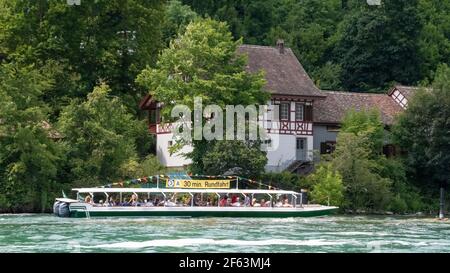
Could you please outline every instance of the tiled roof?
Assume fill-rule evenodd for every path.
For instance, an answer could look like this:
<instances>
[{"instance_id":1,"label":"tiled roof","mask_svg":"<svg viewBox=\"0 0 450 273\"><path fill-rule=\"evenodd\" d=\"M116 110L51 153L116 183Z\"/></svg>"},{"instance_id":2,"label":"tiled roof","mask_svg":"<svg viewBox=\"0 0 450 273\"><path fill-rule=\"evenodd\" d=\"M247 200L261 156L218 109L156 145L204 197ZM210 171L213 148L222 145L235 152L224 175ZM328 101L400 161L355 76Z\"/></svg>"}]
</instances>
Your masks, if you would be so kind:
<instances>
[{"instance_id":1,"label":"tiled roof","mask_svg":"<svg viewBox=\"0 0 450 273\"><path fill-rule=\"evenodd\" d=\"M386 94L360 93L352 92L323 91L327 96L325 100L321 100L315 101L313 109L313 116L314 122L321 123L330 123L335 124L341 122L346 112L351 109L358 111L376 108L380 110L383 123L390 126L394 121L394 117L403 110L391 97Z\"/></svg>"},{"instance_id":2,"label":"tiled roof","mask_svg":"<svg viewBox=\"0 0 450 273\"><path fill-rule=\"evenodd\" d=\"M279 49L275 47L248 45L243 45L238 48L238 52L248 55L248 66L247 68L249 72L257 72L261 70L265 70L265 76L267 83L266 87L273 95L294 95L312 97L323 97L323 93L316 87L290 48L284 48L284 53L280 53Z\"/></svg>"}]
</instances>

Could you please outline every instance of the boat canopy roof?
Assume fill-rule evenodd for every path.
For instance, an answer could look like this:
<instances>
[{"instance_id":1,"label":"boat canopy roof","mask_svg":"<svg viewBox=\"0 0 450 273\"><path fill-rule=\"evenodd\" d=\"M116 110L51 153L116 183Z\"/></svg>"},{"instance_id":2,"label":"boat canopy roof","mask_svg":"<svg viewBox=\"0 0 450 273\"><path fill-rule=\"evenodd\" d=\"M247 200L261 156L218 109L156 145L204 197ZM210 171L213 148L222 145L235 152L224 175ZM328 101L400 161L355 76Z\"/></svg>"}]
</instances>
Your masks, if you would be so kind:
<instances>
[{"instance_id":1,"label":"boat canopy roof","mask_svg":"<svg viewBox=\"0 0 450 273\"><path fill-rule=\"evenodd\" d=\"M273 190L251 189L200 189L178 188L177 189L171 188L76 188L72 190L81 193L213 193L224 194L228 193L251 194L286 194L295 195L300 193L294 191L280 190Z\"/></svg>"}]
</instances>

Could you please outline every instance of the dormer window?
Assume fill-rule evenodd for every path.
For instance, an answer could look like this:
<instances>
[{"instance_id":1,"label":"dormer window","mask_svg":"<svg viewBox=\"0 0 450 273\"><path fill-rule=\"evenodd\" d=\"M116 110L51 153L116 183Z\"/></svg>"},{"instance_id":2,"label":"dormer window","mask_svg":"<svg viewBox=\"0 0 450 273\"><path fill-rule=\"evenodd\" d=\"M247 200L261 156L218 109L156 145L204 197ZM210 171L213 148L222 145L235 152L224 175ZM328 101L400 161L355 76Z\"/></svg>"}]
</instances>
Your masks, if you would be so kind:
<instances>
[{"instance_id":1,"label":"dormer window","mask_svg":"<svg viewBox=\"0 0 450 273\"><path fill-rule=\"evenodd\" d=\"M394 100L403 108L407 108L408 101L406 97L401 93L397 90L395 90L391 95Z\"/></svg>"}]
</instances>

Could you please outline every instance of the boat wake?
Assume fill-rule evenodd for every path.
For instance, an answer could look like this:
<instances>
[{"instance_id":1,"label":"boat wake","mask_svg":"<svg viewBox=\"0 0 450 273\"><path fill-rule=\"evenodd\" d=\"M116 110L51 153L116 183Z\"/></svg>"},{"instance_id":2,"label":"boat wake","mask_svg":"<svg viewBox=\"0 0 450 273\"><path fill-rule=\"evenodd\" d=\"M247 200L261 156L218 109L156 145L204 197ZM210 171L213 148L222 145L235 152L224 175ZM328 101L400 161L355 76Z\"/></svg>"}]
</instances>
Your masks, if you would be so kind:
<instances>
[{"instance_id":1,"label":"boat wake","mask_svg":"<svg viewBox=\"0 0 450 273\"><path fill-rule=\"evenodd\" d=\"M86 248L111 248L118 249L120 248L133 249L155 247L181 247L192 246L209 245L207 246L216 245L249 246L269 246L273 245L296 246L329 246L346 244L346 242L340 242L326 241L321 239L315 240L290 240L282 239L260 240L255 241L251 240L225 240L203 239L192 239L186 238L188 239L160 240L152 240L141 242L124 242L109 244L105 244L93 246L86 246Z\"/></svg>"}]
</instances>

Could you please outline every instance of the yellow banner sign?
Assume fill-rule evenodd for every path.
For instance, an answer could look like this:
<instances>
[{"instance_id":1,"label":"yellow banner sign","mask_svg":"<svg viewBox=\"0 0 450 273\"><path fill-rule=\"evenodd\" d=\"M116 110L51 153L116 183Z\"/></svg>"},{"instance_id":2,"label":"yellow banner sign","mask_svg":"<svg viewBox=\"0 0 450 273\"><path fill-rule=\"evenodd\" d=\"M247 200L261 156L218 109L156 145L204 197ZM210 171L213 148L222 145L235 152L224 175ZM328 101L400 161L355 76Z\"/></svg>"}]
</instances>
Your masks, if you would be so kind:
<instances>
[{"instance_id":1,"label":"yellow banner sign","mask_svg":"<svg viewBox=\"0 0 450 273\"><path fill-rule=\"evenodd\" d=\"M174 179L170 179L166 181L166 187L169 188L201 188L205 189L224 188L222 189L230 188L230 180L188 180Z\"/></svg>"}]
</instances>

